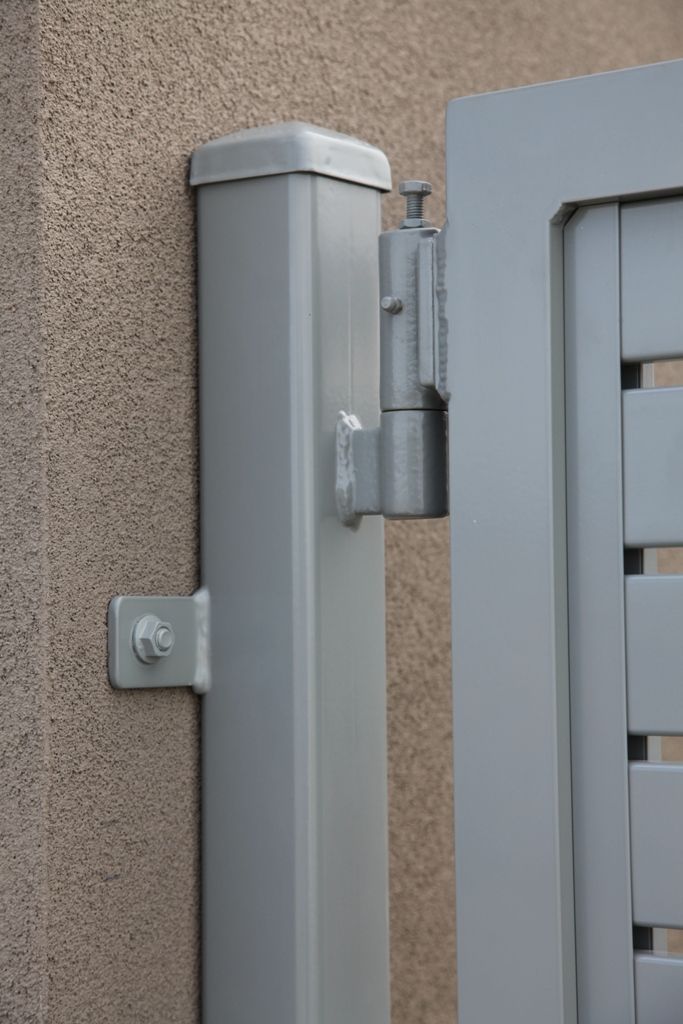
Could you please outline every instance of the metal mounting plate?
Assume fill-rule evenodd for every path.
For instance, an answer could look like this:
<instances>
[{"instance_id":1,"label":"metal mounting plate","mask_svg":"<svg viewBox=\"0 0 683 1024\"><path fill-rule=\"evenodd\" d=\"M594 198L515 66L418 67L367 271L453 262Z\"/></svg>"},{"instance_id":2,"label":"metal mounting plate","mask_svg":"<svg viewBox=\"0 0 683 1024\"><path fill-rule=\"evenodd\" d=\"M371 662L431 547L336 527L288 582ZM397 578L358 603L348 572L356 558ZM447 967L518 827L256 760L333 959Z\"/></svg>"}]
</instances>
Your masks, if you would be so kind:
<instances>
[{"instance_id":1,"label":"metal mounting plate","mask_svg":"<svg viewBox=\"0 0 683 1024\"><path fill-rule=\"evenodd\" d=\"M183 597L148 596L117 596L110 601L108 612L108 666L110 683L115 689L141 689L161 687L191 686L196 693L205 693L209 688L209 591L202 587L194 595ZM134 652L132 638L134 624L144 615L155 615L171 625L175 636L175 644L170 654L150 664L143 663Z\"/></svg>"}]
</instances>

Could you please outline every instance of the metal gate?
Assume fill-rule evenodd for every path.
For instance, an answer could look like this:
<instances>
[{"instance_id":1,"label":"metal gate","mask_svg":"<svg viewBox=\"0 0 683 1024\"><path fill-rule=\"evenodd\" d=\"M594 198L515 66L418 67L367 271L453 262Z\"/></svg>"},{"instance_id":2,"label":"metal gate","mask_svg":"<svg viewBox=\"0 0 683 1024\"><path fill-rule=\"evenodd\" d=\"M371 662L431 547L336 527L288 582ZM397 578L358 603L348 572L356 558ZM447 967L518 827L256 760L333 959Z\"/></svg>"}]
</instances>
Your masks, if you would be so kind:
<instances>
[{"instance_id":1,"label":"metal gate","mask_svg":"<svg viewBox=\"0 0 683 1024\"><path fill-rule=\"evenodd\" d=\"M461 1023L577 1021L583 1024L675 1024L683 1019L683 960L652 953L652 927L680 927L683 860L683 771L680 766L647 763L646 737L681 732L680 657L676 624L681 578L642 575L644 550L683 543L683 391L640 388L642 363L683 355L681 316L682 199L672 198L683 186L683 139L675 103L683 83L683 65L673 63L453 102L449 108L447 265L449 337L456 848L459 991Z\"/></svg>"}]
</instances>

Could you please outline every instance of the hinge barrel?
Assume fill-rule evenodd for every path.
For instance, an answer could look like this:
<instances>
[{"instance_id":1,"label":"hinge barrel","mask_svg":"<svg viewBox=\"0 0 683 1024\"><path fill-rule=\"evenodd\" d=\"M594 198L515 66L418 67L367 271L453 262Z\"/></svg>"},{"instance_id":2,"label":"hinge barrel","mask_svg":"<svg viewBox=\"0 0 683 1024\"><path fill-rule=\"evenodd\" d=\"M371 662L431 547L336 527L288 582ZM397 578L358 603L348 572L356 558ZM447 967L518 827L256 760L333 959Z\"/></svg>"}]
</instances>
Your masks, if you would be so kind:
<instances>
[{"instance_id":1,"label":"hinge barrel","mask_svg":"<svg viewBox=\"0 0 683 1024\"><path fill-rule=\"evenodd\" d=\"M447 459L447 433L445 412L433 410L399 410L381 413L381 513L388 519L437 518L447 514L448 502L446 469Z\"/></svg>"},{"instance_id":2,"label":"hinge barrel","mask_svg":"<svg viewBox=\"0 0 683 1024\"><path fill-rule=\"evenodd\" d=\"M357 525L362 515L381 514L388 519L438 518L447 514L448 502L447 473L447 418L445 412L437 410L397 410L382 413L380 429L363 429L356 417L340 413L337 425L337 464L336 501L339 518L346 525Z\"/></svg>"}]
</instances>

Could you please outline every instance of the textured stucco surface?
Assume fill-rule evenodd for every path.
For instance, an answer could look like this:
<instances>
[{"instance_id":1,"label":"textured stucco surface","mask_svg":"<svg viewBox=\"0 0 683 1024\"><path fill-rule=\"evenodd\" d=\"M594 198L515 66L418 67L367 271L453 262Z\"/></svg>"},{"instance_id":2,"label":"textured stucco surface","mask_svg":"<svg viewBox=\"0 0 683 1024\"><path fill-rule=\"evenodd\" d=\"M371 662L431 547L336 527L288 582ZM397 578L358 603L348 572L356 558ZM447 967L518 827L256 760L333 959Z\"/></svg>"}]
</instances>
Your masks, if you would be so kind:
<instances>
[{"instance_id":1,"label":"textured stucco surface","mask_svg":"<svg viewBox=\"0 0 683 1024\"><path fill-rule=\"evenodd\" d=\"M0 1019L68 1024L191 1024L198 1019L198 723L196 698L185 692L114 694L105 674L105 608L114 592L189 592L196 583L196 478L193 212L185 175L191 149L212 136L264 122L300 117L364 137L386 149L397 178L425 175L435 183L434 219L443 216L443 116L446 100L457 95L683 55L683 9L677 0L347 0L43 0L4 0L0 17L0 86L2 90L0 223L2 344L0 484L9 514L0 519L3 579L0 589L3 842ZM454 972L446 523L392 526L387 530L388 582L392 987L395 1024L444 1024L453 1020ZM398 202L387 201L387 218L397 218Z\"/></svg>"},{"instance_id":2,"label":"textured stucco surface","mask_svg":"<svg viewBox=\"0 0 683 1024\"><path fill-rule=\"evenodd\" d=\"M45 932L47 901L45 821L48 778L46 698L46 588L45 529L46 517L45 372L43 339L40 321L43 277L39 126L40 87L37 12L34 5L10 2L0 5L0 553L0 873L0 1020L21 1023L43 1020L47 991L47 945Z\"/></svg>"}]
</instances>

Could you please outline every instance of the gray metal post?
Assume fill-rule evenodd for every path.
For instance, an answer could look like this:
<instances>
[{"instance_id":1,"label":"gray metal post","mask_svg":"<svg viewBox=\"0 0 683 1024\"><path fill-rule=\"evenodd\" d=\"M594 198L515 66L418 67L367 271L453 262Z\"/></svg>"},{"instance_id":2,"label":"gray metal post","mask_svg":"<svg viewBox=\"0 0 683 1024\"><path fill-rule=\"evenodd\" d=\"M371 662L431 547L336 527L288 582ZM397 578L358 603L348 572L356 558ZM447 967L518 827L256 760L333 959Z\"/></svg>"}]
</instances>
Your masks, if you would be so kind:
<instances>
[{"instance_id":1,"label":"gray metal post","mask_svg":"<svg viewBox=\"0 0 683 1024\"><path fill-rule=\"evenodd\" d=\"M212 689L203 699L203 1010L205 1024L382 1024L389 1021L383 536L381 519L365 519L354 532L337 521L334 492L335 423L339 409L353 408L371 428L378 425L378 274L379 192L390 187L389 167L382 153L355 140L295 123L240 133L202 147L193 158L192 183L198 187L202 580L212 599Z\"/></svg>"}]
</instances>

